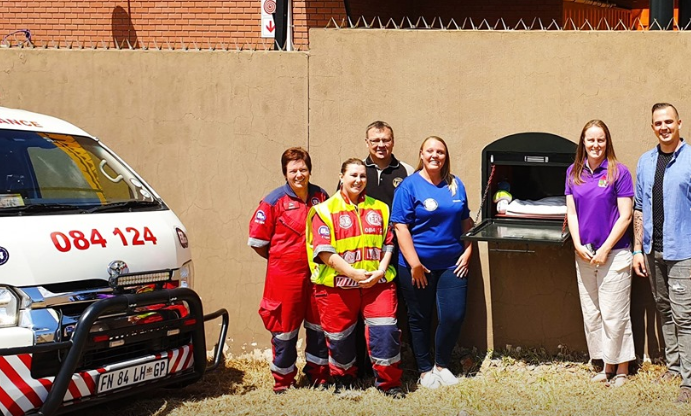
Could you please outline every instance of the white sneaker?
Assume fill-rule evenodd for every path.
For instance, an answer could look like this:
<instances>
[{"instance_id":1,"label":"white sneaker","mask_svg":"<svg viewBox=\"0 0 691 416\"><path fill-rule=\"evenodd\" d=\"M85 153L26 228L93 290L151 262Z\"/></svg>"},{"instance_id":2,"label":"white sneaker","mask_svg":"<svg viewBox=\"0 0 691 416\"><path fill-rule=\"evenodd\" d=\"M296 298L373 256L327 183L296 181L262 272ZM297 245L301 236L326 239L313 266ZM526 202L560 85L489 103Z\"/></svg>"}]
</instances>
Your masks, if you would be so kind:
<instances>
[{"instance_id":1,"label":"white sneaker","mask_svg":"<svg viewBox=\"0 0 691 416\"><path fill-rule=\"evenodd\" d=\"M440 380L442 385L449 386L454 385L459 383L459 381L447 368L443 368L440 370L435 366L433 369L433 374L437 376Z\"/></svg>"},{"instance_id":2,"label":"white sneaker","mask_svg":"<svg viewBox=\"0 0 691 416\"><path fill-rule=\"evenodd\" d=\"M430 389L436 389L442 385L442 381L436 374L432 372L428 372L420 377L419 382L420 386Z\"/></svg>"}]
</instances>

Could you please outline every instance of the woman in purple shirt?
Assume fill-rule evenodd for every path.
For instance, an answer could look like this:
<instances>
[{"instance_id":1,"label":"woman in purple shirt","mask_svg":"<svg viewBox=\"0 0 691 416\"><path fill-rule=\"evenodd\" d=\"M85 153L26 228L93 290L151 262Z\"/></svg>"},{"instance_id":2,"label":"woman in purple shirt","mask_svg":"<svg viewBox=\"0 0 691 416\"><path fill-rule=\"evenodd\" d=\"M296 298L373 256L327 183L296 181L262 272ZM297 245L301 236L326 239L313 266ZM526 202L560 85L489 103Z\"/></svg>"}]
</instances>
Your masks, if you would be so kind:
<instances>
[{"instance_id":1,"label":"woman in purple shirt","mask_svg":"<svg viewBox=\"0 0 691 416\"><path fill-rule=\"evenodd\" d=\"M629 362L635 358L630 316L631 269L632 261L630 237L625 233L632 219L632 197L634 193L631 175L627 167L617 161L609 130L603 121L591 119L583 128L576 152L575 163L568 168L565 189L569 230L574 242L577 275L586 339L591 360L602 359L604 363L603 371L592 378L593 382L609 382L610 386L619 387L627 381Z\"/></svg>"}]
</instances>

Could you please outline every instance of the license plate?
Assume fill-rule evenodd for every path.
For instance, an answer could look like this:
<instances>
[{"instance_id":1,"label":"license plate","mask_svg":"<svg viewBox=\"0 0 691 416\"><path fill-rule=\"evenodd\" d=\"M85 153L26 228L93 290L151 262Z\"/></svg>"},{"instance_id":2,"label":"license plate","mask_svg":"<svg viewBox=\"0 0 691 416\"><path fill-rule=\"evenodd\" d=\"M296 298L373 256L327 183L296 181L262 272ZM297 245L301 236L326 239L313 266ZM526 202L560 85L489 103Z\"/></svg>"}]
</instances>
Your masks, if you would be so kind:
<instances>
[{"instance_id":1,"label":"license plate","mask_svg":"<svg viewBox=\"0 0 691 416\"><path fill-rule=\"evenodd\" d=\"M168 358L115 370L101 374L98 380L97 389L97 393L101 393L131 385L164 377L168 374Z\"/></svg>"}]
</instances>

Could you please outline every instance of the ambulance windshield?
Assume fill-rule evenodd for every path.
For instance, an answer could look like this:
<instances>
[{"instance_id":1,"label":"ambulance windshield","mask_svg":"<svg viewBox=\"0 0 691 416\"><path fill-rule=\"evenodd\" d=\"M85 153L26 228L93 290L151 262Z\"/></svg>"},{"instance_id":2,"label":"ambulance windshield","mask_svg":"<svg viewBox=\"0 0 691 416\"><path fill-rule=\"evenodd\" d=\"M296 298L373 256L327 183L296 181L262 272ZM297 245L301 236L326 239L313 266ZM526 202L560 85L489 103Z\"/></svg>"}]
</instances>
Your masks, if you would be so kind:
<instances>
[{"instance_id":1,"label":"ambulance windshield","mask_svg":"<svg viewBox=\"0 0 691 416\"><path fill-rule=\"evenodd\" d=\"M11 130L0 130L0 215L27 215L75 210L84 213L167 209L163 203L124 165L97 141L87 137Z\"/></svg>"}]
</instances>

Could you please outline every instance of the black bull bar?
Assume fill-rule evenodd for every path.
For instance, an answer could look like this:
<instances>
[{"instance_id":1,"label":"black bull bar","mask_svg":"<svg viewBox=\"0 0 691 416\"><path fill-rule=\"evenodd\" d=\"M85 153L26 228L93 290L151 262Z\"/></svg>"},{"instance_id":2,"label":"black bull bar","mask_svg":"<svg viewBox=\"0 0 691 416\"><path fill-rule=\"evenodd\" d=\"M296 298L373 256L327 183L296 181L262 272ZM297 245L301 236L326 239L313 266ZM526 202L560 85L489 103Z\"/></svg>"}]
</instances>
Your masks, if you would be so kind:
<instances>
[{"instance_id":1,"label":"black bull bar","mask_svg":"<svg viewBox=\"0 0 691 416\"><path fill-rule=\"evenodd\" d=\"M192 333L194 365L194 372L185 375L143 384L137 393L149 388L157 388L168 384L183 383L189 384L199 380L206 371L212 371L219 366L230 318L226 309L220 309L208 315L203 314L202 303L197 293L187 287L136 294L125 294L97 301L87 307L78 320L72 337L69 341L14 348L0 349L0 355L9 355L44 352L56 350L69 350L62 364L45 401L39 410L28 413L46 416L73 411L73 406L61 407L70 382L86 346L91 328L96 321L104 315L126 312L134 308L159 304L169 304L176 301L186 301L190 311L190 317L196 319ZM222 324L217 344L214 349L214 358L211 364L207 365L204 322L215 319L222 317ZM80 404L91 406L133 394L133 391L124 391L100 397L93 397Z\"/></svg>"}]
</instances>

